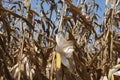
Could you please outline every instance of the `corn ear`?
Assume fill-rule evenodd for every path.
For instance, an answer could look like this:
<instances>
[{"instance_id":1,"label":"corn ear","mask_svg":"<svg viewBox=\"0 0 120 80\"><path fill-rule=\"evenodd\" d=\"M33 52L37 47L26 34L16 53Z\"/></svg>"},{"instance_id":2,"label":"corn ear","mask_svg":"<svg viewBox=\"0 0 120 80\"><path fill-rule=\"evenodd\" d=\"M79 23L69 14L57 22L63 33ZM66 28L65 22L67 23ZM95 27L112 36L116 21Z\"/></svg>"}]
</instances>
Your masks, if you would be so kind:
<instances>
[{"instance_id":1,"label":"corn ear","mask_svg":"<svg viewBox=\"0 0 120 80\"><path fill-rule=\"evenodd\" d=\"M114 75L112 73L111 80L114 80Z\"/></svg>"},{"instance_id":2,"label":"corn ear","mask_svg":"<svg viewBox=\"0 0 120 80\"><path fill-rule=\"evenodd\" d=\"M56 68L58 71L61 67L61 58L60 53L57 52L56 55Z\"/></svg>"}]
</instances>

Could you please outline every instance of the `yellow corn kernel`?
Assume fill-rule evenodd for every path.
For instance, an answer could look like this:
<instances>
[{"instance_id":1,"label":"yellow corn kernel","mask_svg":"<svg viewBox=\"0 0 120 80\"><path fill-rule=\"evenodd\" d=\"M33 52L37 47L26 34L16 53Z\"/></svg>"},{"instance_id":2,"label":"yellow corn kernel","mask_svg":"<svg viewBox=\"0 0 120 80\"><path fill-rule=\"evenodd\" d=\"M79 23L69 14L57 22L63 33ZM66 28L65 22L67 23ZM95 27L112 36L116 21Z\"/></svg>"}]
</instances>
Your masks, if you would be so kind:
<instances>
[{"instance_id":1,"label":"yellow corn kernel","mask_svg":"<svg viewBox=\"0 0 120 80\"><path fill-rule=\"evenodd\" d=\"M60 53L57 52L56 55L56 68L58 71L61 67L61 58Z\"/></svg>"},{"instance_id":2,"label":"yellow corn kernel","mask_svg":"<svg viewBox=\"0 0 120 80\"><path fill-rule=\"evenodd\" d=\"M114 75L112 73L111 80L114 80Z\"/></svg>"}]
</instances>

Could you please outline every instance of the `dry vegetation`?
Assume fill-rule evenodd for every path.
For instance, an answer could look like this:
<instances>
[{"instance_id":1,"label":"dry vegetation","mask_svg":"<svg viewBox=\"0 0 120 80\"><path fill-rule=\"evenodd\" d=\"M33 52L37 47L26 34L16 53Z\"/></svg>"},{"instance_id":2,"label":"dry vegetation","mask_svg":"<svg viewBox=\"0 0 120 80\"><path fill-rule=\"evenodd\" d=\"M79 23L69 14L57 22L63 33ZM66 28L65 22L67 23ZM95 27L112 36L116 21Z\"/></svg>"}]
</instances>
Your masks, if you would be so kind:
<instances>
[{"instance_id":1,"label":"dry vegetation","mask_svg":"<svg viewBox=\"0 0 120 80\"><path fill-rule=\"evenodd\" d=\"M99 5L93 0L76 0L76 4L71 0L35 0L36 3L33 10L30 5L30 0L0 0L0 80L55 80L59 75L64 80L98 80L106 75L110 79L112 75L112 80L114 80L112 73L108 73L110 69L115 68L112 66L118 65L117 61L120 56L120 43L119 38L120 38L119 34L120 24L120 9L119 11L120 5L119 0L106 0L106 6L104 12L104 19L99 24L99 15L95 12L100 9ZM63 65L60 70L61 74L59 74L55 67L55 57L53 53L56 52L56 47L55 34L62 30L66 33L69 38L74 41L76 48L73 57L75 64L75 72L71 72L68 68ZM46 5L48 6L46 10ZM105 0L100 0L103 1Z\"/></svg>"}]
</instances>

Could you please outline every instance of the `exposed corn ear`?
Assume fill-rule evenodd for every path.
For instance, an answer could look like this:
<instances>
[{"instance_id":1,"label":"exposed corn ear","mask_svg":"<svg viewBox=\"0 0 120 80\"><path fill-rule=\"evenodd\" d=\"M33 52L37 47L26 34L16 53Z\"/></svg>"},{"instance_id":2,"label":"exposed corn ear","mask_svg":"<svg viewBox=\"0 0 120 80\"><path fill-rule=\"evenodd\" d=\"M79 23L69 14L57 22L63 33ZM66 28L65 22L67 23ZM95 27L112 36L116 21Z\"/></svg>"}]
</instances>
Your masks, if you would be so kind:
<instances>
[{"instance_id":1,"label":"exposed corn ear","mask_svg":"<svg viewBox=\"0 0 120 80\"><path fill-rule=\"evenodd\" d=\"M111 80L114 80L114 75L112 73Z\"/></svg>"},{"instance_id":2,"label":"exposed corn ear","mask_svg":"<svg viewBox=\"0 0 120 80\"><path fill-rule=\"evenodd\" d=\"M56 55L56 68L58 71L61 67L61 58L60 53L57 52Z\"/></svg>"}]
</instances>

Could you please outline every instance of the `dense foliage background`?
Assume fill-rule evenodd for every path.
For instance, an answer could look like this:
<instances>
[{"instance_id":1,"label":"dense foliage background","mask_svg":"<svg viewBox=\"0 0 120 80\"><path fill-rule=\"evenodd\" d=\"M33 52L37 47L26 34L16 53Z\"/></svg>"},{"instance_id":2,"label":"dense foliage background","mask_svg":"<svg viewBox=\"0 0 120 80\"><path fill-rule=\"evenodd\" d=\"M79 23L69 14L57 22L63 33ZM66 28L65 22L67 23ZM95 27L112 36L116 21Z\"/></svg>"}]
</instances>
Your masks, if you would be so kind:
<instances>
[{"instance_id":1,"label":"dense foliage background","mask_svg":"<svg viewBox=\"0 0 120 80\"><path fill-rule=\"evenodd\" d=\"M114 77L110 71L112 69L117 65L119 70L120 66L117 64L119 63L120 51L119 31L120 29L120 4L119 0L106 0L106 2L103 0L100 2L105 2L105 6L104 13L100 12L101 7L97 2L97 0L30 0L0 0L0 66L0 80L54 80L58 80L61 78L64 80L98 80L104 78L105 76L114 80L113 76ZM76 48L73 57L75 64L75 72L71 72L68 68L63 65L60 70L56 70L54 58L53 53L56 52L56 47L55 34L59 32L59 31L63 31L66 35L65 35L67 39L73 40ZM101 14L103 15L101 19Z\"/></svg>"}]
</instances>

